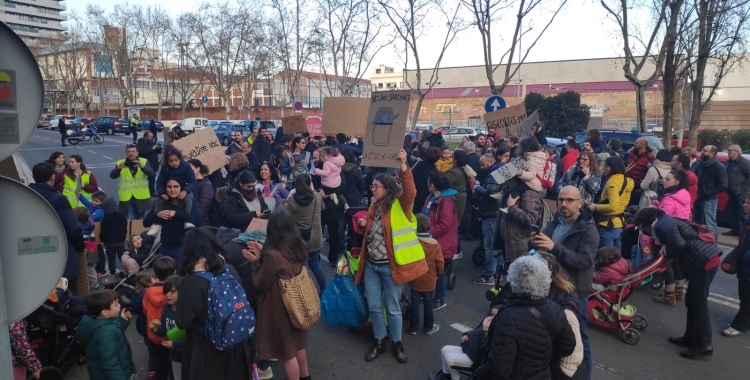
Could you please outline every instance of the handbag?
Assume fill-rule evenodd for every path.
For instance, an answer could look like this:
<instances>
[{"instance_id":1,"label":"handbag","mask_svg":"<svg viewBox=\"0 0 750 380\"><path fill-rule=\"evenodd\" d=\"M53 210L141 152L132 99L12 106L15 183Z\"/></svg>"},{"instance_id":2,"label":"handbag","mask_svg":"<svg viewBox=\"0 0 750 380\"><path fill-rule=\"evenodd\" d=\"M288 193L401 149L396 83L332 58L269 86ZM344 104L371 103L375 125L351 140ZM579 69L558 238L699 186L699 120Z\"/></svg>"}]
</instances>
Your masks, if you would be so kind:
<instances>
[{"instance_id":1,"label":"handbag","mask_svg":"<svg viewBox=\"0 0 750 380\"><path fill-rule=\"evenodd\" d=\"M298 226L297 228L299 232L302 239L307 242L311 237L312 230L314 222L314 219L317 208L317 199L314 197L313 199L314 209L310 219L310 227L308 227Z\"/></svg>"},{"instance_id":2,"label":"handbag","mask_svg":"<svg viewBox=\"0 0 750 380\"><path fill-rule=\"evenodd\" d=\"M743 254L742 243L733 249L723 260L721 264L721 269L726 273L732 275L737 274L739 266Z\"/></svg>"},{"instance_id":3,"label":"handbag","mask_svg":"<svg viewBox=\"0 0 750 380\"><path fill-rule=\"evenodd\" d=\"M282 300L293 327L300 329L307 330L315 324L320 319L321 313L320 299L316 288L309 275L307 267L303 265L300 274L289 279L279 278L279 283L282 296ZM291 265L287 262L289 265L290 275L292 274Z\"/></svg>"}]
</instances>

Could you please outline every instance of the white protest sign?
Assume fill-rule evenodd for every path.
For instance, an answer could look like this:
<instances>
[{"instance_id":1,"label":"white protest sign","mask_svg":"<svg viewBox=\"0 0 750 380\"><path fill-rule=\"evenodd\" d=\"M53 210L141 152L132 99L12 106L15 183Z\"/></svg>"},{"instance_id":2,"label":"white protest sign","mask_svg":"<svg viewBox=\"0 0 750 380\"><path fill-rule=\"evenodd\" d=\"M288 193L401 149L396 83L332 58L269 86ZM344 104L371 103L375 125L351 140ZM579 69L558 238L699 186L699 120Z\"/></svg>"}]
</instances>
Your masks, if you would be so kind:
<instances>
[{"instance_id":1,"label":"white protest sign","mask_svg":"<svg viewBox=\"0 0 750 380\"><path fill-rule=\"evenodd\" d=\"M518 172L522 169L517 168L513 163L507 163L498 169L492 172L491 175L496 181L498 185L502 184L511 179L516 177Z\"/></svg>"},{"instance_id":2,"label":"white protest sign","mask_svg":"<svg viewBox=\"0 0 750 380\"><path fill-rule=\"evenodd\" d=\"M533 124L539 122L539 118L538 109L530 115L520 124L517 127L518 138L521 139L528 137L532 137L533 135L531 128Z\"/></svg>"}]
</instances>

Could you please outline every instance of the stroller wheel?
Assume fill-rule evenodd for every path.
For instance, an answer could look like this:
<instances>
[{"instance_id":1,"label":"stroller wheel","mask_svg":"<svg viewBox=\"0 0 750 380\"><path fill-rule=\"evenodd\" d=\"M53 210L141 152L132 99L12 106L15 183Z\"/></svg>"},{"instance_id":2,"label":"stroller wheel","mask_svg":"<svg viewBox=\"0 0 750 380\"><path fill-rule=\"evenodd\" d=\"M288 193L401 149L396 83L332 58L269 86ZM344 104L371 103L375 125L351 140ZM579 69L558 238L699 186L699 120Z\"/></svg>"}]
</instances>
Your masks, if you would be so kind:
<instances>
[{"instance_id":1,"label":"stroller wheel","mask_svg":"<svg viewBox=\"0 0 750 380\"><path fill-rule=\"evenodd\" d=\"M660 290L663 286L663 282L659 281L651 284L651 288L655 290Z\"/></svg>"},{"instance_id":2,"label":"stroller wheel","mask_svg":"<svg viewBox=\"0 0 750 380\"><path fill-rule=\"evenodd\" d=\"M495 299L496 295L499 293L499 289L493 288L489 289L491 290L486 291L485 296L488 301L491 302Z\"/></svg>"},{"instance_id":3,"label":"stroller wheel","mask_svg":"<svg viewBox=\"0 0 750 380\"><path fill-rule=\"evenodd\" d=\"M632 323L633 327L638 330L645 330L648 326L648 321L645 317L640 315L637 315L633 318Z\"/></svg>"},{"instance_id":4,"label":"stroller wheel","mask_svg":"<svg viewBox=\"0 0 750 380\"><path fill-rule=\"evenodd\" d=\"M483 266L485 261L485 251L483 247L479 245L472 253L472 260L475 266Z\"/></svg>"},{"instance_id":5,"label":"stroller wheel","mask_svg":"<svg viewBox=\"0 0 750 380\"><path fill-rule=\"evenodd\" d=\"M447 284L447 289L452 290L455 288L456 282L456 276L455 274L451 274L448 279Z\"/></svg>"},{"instance_id":6,"label":"stroller wheel","mask_svg":"<svg viewBox=\"0 0 750 380\"><path fill-rule=\"evenodd\" d=\"M637 345L640 339L640 334L637 330L630 328L623 330L622 335L624 342L631 345Z\"/></svg>"}]
</instances>

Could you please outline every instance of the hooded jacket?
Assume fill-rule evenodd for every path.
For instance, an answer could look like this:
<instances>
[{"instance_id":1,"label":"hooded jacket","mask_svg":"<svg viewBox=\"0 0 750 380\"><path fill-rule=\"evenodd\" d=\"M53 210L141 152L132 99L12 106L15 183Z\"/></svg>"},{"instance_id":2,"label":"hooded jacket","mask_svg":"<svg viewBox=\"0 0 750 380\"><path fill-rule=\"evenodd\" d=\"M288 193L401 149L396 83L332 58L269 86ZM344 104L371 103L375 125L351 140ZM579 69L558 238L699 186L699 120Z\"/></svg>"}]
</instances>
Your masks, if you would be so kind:
<instances>
[{"instance_id":1,"label":"hooded jacket","mask_svg":"<svg viewBox=\"0 0 750 380\"><path fill-rule=\"evenodd\" d=\"M124 244L127 239L127 219L118 210L118 206L116 201L113 197L109 197L101 204L104 211L104 216L101 223L100 238L101 243L106 247L119 247L124 246Z\"/></svg>"},{"instance_id":2,"label":"hooded jacket","mask_svg":"<svg viewBox=\"0 0 750 380\"><path fill-rule=\"evenodd\" d=\"M47 183L30 183L29 187L43 197L54 209L63 225L68 243L67 248L67 258L63 276L69 279L77 278L80 272L77 252L82 252L85 248L84 240L81 227L69 202L66 197L54 190L54 188Z\"/></svg>"},{"instance_id":3,"label":"hooded jacket","mask_svg":"<svg viewBox=\"0 0 750 380\"><path fill-rule=\"evenodd\" d=\"M342 175L344 178L345 187L344 194L349 207L360 207L363 193L366 189L363 176L361 172L354 163L345 163L342 167Z\"/></svg>"},{"instance_id":4,"label":"hooded jacket","mask_svg":"<svg viewBox=\"0 0 750 380\"><path fill-rule=\"evenodd\" d=\"M541 151L534 152L526 152L524 155L528 168L522 171L521 179L526 182L531 189L538 192L542 191L541 179L544 175L544 167L547 160L545 152Z\"/></svg>"},{"instance_id":5,"label":"hooded jacket","mask_svg":"<svg viewBox=\"0 0 750 380\"><path fill-rule=\"evenodd\" d=\"M442 248L443 257L450 259L458 252L458 228L456 204L457 191L454 189L446 189L441 192L440 196L431 195L426 199L422 212L428 216L430 220L430 227L429 232L438 242Z\"/></svg>"},{"instance_id":6,"label":"hooded jacket","mask_svg":"<svg viewBox=\"0 0 750 380\"><path fill-rule=\"evenodd\" d=\"M546 138L546 134L544 130L545 129L540 129L534 136L537 140L540 145L543 146L547 145L548 143Z\"/></svg>"},{"instance_id":7,"label":"hooded jacket","mask_svg":"<svg viewBox=\"0 0 750 380\"><path fill-rule=\"evenodd\" d=\"M132 350L124 334L129 322L120 317L114 318L96 318L86 315L78 326L75 333L76 339L86 347L86 366L91 380L128 380L136 371L132 358Z\"/></svg>"},{"instance_id":8,"label":"hooded jacket","mask_svg":"<svg viewBox=\"0 0 750 380\"><path fill-rule=\"evenodd\" d=\"M666 213L677 218L684 219L691 219L691 197L689 191L682 188L672 187L665 189L665 192L658 204L657 207Z\"/></svg>"},{"instance_id":9,"label":"hooded jacket","mask_svg":"<svg viewBox=\"0 0 750 380\"><path fill-rule=\"evenodd\" d=\"M728 189L727 169L719 162L715 156L708 160L703 160L699 161L696 171L696 175L698 178L698 182L697 201L705 201L717 199L718 194Z\"/></svg>"},{"instance_id":10,"label":"hooded jacket","mask_svg":"<svg viewBox=\"0 0 750 380\"><path fill-rule=\"evenodd\" d=\"M323 245L323 240L321 220L321 212L325 210L325 205L322 198L319 193L313 191L313 199L298 192L296 190L293 195L281 202L281 207L287 209L293 216L297 227L312 227L310 237L306 242L308 253L316 252L322 249Z\"/></svg>"},{"instance_id":11,"label":"hooded jacket","mask_svg":"<svg viewBox=\"0 0 750 380\"><path fill-rule=\"evenodd\" d=\"M159 172L156 184L156 190L159 196L160 195L166 194L166 185L168 181L175 180L181 184L182 190L188 193L193 193L197 185L197 181L192 166L186 162L181 162L177 168L173 168L165 162L162 166Z\"/></svg>"},{"instance_id":12,"label":"hooded jacket","mask_svg":"<svg viewBox=\"0 0 750 380\"><path fill-rule=\"evenodd\" d=\"M602 268L595 272L593 276L593 283L608 286L612 284L620 283L625 277L629 275L630 270L628 261L621 257L618 261Z\"/></svg>"},{"instance_id":13,"label":"hooded jacket","mask_svg":"<svg viewBox=\"0 0 750 380\"><path fill-rule=\"evenodd\" d=\"M429 234L418 234L419 241L425 253L425 258L428 268L428 272L416 279L409 282L410 289L420 292L433 292L436 288L437 276L444 272L444 260L441 248L438 241Z\"/></svg>"},{"instance_id":14,"label":"hooded jacket","mask_svg":"<svg viewBox=\"0 0 750 380\"><path fill-rule=\"evenodd\" d=\"M154 319L161 321L162 311L166 305L166 301L163 292L163 282L158 282L145 290L145 294L142 303L144 314L148 322ZM155 344L159 345L168 339L157 336L151 329L147 329L147 337Z\"/></svg>"},{"instance_id":15,"label":"hooded jacket","mask_svg":"<svg viewBox=\"0 0 750 380\"><path fill-rule=\"evenodd\" d=\"M323 169L314 169L314 173L319 176L321 176L321 184L326 187L333 188L338 188L341 184L341 174L342 168L345 162L344 156L340 154L337 156L329 156L327 160L323 164Z\"/></svg>"}]
</instances>

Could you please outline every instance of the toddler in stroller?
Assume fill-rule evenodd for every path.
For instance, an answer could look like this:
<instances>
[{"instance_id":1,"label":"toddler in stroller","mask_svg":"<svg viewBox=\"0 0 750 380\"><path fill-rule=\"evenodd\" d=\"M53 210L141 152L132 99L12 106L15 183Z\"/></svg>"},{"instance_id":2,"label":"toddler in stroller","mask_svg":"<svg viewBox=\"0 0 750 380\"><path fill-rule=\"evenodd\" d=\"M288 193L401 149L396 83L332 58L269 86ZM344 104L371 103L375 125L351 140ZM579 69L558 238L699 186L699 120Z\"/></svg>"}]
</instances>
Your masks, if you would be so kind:
<instances>
[{"instance_id":1,"label":"toddler in stroller","mask_svg":"<svg viewBox=\"0 0 750 380\"><path fill-rule=\"evenodd\" d=\"M125 307L129 306L137 284L136 279L141 272L146 269L151 268L153 261L160 257L160 234L154 237L147 234L147 232L132 236L130 242L126 245L124 254L121 259L123 266L123 277L119 275L110 275L99 278L100 285L106 289L113 290L117 293L121 304Z\"/></svg>"}]
</instances>

